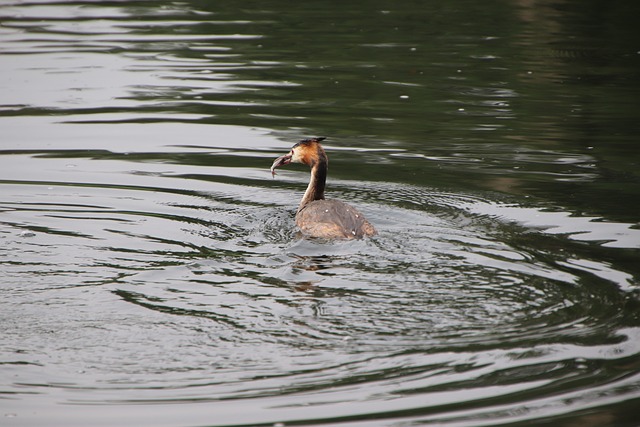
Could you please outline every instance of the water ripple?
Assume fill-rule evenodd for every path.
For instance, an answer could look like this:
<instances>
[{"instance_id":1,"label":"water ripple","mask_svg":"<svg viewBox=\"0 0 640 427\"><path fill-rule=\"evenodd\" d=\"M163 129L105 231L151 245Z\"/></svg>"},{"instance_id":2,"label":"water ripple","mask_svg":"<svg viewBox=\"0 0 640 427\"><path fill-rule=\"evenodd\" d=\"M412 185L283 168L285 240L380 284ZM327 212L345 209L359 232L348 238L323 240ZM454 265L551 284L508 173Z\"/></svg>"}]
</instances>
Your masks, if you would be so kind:
<instances>
[{"instance_id":1,"label":"water ripple","mask_svg":"<svg viewBox=\"0 0 640 427\"><path fill-rule=\"evenodd\" d=\"M530 83L506 63L507 51L486 46L502 40L496 36L449 35L450 27L422 35L423 22L409 33L450 45L452 52L429 53L413 39L380 38L376 33L399 11L377 11L371 28L358 28L364 9L353 10L354 16L328 21L329 8L304 6L299 13L313 16L310 32L284 14L261 8L220 16L193 4L10 2L0 7L3 96L0 112L3 146L0 150L0 248L2 345L0 350L1 406L4 417L33 424L86 425L88 420L105 424L176 425L481 425L557 421L567 414L601 412L592 424L615 425L618 416L636 413L640 369L637 262L640 236L636 223L570 207L569 203L529 195L537 182L572 185L596 182L607 173L588 135L582 148L559 143L568 140L554 116L561 97L544 97L544 111L527 124L519 121ZM272 180L268 164L311 128L343 133L325 145L331 157L330 196L357 204L380 232L370 240L330 242L302 238L294 226L294 211L309 174L293 167ZM527 125L536 130L531 142L518 132ZM414 10L406 11L401 25L415 23ZM480 84L468 70L492 75ZM470 133L443 132L438 123ZM342 47L328 62L328 46ZM391 137L377 138L380 128Z\"/></svg>"}]
</instances>

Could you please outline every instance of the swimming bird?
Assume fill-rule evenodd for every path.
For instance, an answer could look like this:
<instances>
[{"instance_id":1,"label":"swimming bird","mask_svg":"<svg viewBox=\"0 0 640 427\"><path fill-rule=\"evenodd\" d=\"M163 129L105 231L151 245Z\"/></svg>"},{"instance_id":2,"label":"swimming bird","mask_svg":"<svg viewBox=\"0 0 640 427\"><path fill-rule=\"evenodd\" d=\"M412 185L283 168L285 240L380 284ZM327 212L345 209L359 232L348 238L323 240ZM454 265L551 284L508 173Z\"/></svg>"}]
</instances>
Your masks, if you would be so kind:
<instances>
[{"instance_id":1,"label":"swimming bird","mask_svg":"<svg viewBox=\"0 0 640 427\"><path fill-rule=\"evenodd\" d=\"M373 225L367 221L357 209L339 200L325 199L324 195L328 166L328 159L325 151L320 143L326 137L317 137L308 139L304 139L294 145L289 153L275 159L271 167L272 176L275 176L275 169L292 163L301 163L310 167L311 173L309 184L300 202L296 215L296 224L303 234L312 237L331 239L349 239L360 238L377 234Z\"/></svg>"}]
</instances>

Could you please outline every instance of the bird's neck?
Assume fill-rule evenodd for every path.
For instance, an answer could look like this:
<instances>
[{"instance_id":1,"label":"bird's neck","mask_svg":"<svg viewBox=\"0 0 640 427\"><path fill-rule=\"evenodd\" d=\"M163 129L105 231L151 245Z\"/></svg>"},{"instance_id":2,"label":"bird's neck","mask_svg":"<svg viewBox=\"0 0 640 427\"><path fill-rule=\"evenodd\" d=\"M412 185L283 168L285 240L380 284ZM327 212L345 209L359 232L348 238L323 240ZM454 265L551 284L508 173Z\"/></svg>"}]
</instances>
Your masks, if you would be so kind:
<instances>
[{"instance_id":1,"label":"bird's neck","mask_svg":"<svg viewBox=\"0 0 640 427\"><path fill-rule=\"evenodd\" d=\"M328 165L328 161L326 156L323 152L318 161L314 162L311 168L311 175L309 183L298 208L298 212L300 211L309 203L316 200L320 200L324 199L324 194Z\"/></svg>"}]
</instances>

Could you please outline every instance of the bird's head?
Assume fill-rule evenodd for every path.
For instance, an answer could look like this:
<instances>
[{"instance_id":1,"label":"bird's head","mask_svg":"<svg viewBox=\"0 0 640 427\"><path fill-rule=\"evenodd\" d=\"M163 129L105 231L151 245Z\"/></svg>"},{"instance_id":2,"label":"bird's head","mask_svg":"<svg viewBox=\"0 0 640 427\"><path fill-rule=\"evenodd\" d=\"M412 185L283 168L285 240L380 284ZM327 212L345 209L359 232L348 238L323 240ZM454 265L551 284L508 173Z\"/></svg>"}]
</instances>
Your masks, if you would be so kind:
<instances>
[{"instance_id":1,"label":"bird's head","mask_svg":"<svg viewBox=\"0 0 640 427\"><path fill-rule=\"evenodd\" d=\"M288 154L278 157L273 163L270 170L271 170L272 176L275 176L275 169L279 167L287 165L291 163L300 163L305 164L311 167L315 164L322 158L326 159L326 156L320 142L326 138L324 137L317 137L313 138L302 140L293 146L291 150Z\"/></svg>"}]
</instances>

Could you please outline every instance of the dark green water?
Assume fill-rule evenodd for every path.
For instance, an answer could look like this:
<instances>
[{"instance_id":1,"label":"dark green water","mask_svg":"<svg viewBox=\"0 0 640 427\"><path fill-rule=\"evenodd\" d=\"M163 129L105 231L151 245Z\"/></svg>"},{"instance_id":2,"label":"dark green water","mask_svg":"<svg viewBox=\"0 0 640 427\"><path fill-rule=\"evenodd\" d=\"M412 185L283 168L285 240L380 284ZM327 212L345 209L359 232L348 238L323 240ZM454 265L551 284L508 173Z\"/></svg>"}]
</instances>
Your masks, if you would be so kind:
<instances>
[{"instance_id":1,"label":"dark green water","mask_svg":"<svg viewBox=\"0 0 640 427\"><path fill-rule=\"evenodd\" d=\"M640 424L640 109L640 2L570 1L408 2L4 1L0 7L0 422L8 426L293 426L482 426L634 426ZM324 136L331 163L327 195L354 203L378 229L380 235L364 241L330 242L301 239L294 227L294 211L308 181L308 171L292 166L272 179L268 166L302 137Z\"/></svg>"}]
</instances>

